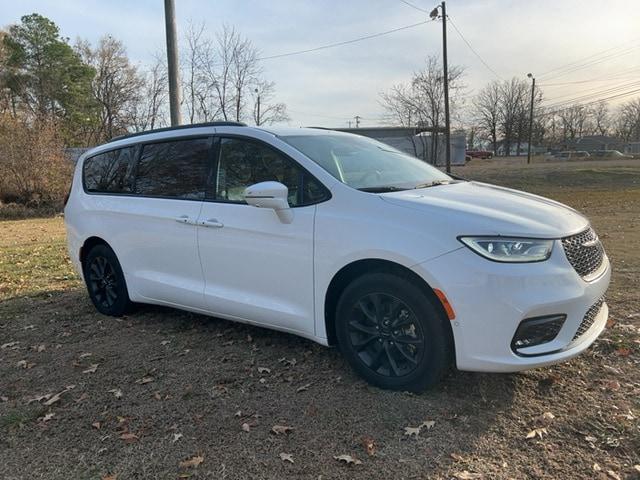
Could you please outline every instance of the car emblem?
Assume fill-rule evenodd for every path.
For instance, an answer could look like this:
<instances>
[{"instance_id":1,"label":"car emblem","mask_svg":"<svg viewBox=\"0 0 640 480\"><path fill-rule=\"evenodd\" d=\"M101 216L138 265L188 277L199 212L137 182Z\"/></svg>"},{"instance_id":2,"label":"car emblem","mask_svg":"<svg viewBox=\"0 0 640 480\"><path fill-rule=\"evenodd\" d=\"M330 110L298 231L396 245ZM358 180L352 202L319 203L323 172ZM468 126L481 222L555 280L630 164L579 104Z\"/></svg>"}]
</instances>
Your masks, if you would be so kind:
<instances>
[{"instance_id":1,"label":"car emblem","mask_svg":"<svg viewBox=\"0 0 640 480\"><path fill-rule=\"evenodd\" d=\"M596 246L598 244L599 240L597 235L595 235L593 239L583 242L581 246L587 248Z\"/></svg>"}]
</instances>

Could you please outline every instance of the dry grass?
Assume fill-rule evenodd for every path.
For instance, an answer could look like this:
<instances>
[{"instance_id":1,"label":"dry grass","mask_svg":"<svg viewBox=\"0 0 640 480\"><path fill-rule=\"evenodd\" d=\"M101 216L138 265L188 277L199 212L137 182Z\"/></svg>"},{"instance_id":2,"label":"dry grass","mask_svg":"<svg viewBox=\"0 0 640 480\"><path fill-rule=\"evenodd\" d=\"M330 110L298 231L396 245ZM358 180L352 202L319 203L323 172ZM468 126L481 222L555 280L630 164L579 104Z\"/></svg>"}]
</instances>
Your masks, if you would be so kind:
<instances>
[{"instance_id":1,"label":"dry grass","mask_svg":"<svg viewBox=\"0 0 640 480\"><path fill-rule=\"evenodd\" d=\"M462 170L467 176L523 188L561 200L587 213L602 237L615 269L609 295L612 324L589 351L567 364L511 375L454 374L438 388L420 396L376 390L355 377L336 351L284 334L162 308L146 307L121 320L97 315L66 259L61 218L0 223L0 407L0 478L99 479L112 472L123 478L284 478L465 478L465 472L481 474L485 478L639 478L636 467L640 462L640 255L640 164L533 166L476 163ZM404 435L404 426L416 426L427 419L436 424L413 439ZM344 465L332 457L347 453L363 461L361 465ZM61 392L60 400L48 406L33 397ZM180 467L180 461L200 455L204 461L197 467ZM289 425L295 430L279 436L270 432L272 425ZM362 439L373 439L376 455L367 455ZM525 438L535 428L546 428L539 438ZM282 461L279 453L292 453L295 464ZM555 415L551 421L542 417L546 411ZM258 373L258 367L268 367L270 372Z\"/></svg>"}]
</instances>

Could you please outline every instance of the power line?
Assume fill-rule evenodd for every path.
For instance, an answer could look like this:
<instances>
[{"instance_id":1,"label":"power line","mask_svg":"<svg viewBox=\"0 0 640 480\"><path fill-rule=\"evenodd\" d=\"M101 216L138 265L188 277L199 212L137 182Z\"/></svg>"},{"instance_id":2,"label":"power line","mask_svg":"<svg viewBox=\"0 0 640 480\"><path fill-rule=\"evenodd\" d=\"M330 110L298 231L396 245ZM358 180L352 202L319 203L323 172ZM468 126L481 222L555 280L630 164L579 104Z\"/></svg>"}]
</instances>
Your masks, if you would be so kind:
<instances>
[{"instance_id":1,"label":"power line","mask_svg":"<svg viewBox=\"0 0 640 480\"><path fill-rule=\"evenodd\" d=\"M587 100L598 99L599 96L604 95L612 94L621 92L631 87L635 87L640 86L640 81L636 81L610 88L572 98L568 100L564 100L556 103L549 106L549 108L557 108L555 107L570 105L576 102Z\"/></svg>"},{"instance_id":2,"label":"power line","mask_svg":"<svg viewBox=\"0 0 640 480\"><path fill-rule=\"evenodd\" d=\"M406 5L424 13L429 13L429 11L420 7L416 6L416 5L405 0L398 0L400 1Z\"/></svg>"},{"instance_id":3,"label":"power line","mask_svg":"<svg viewBox=\"0 0 640 480\"><path fill-rule=\"evenodd\" d=\"M542 87L548 87L565 86L579 84L591 83L604 82L614 80L622 79L632 73L640 70L640 66L636 66L631 69L627 70L623 70L619 72L613 76L602 76L586 80L572 81L567 82L551 83L545 83L539 85ZM631 78L637 78L636 76ZM625 79L631 79L630 77Z\"/></svg>"},{"instance_id":4,"label":"power line","mask_svg":"<svg viewBox=\"0 0 640 480\"><path fill-rule=\"evenodd\" d=\"M639 82L639 78L635 78L633 81L620 83L605 87L604 91L602 86L597 87L588 89L581 92L573 92L556 96L550 99L545 99L544 102L555 102L562 98L578 95L579 96L573 99L579 99L585 96L598 95L602 93L606 93L610 90L632 86ZM563 99L561 103L566 102Z\"/></svg>"},{"instance_id":5,"label":"power line","mask_svg":"<svg viewBox=\"0 0 640 480\"><path fill-rule=\"evenodd\" d=\"M464 36L450 16L447 16L449 20L457 33L471 51L482 63L489 71L495 75L498 79L503 80L501 76L490 66L488 64L482 57L473 47L470 43Z\"/></svg>"},{"instance_id":6,"label":"power line","mask_svg":"<svg viewBox=\"0 0 640 480\"><path fill-rule=\"evenodd\" d=\"M585 103L577 104L576 106L584 107L592 105L614 99L627 97L636 94L640 92L640 88L602 98ZM565 105L564 107L554 110L543 113L543 115L552 115L563 111L569 108Z\"/></svg>"},{"instance_id":7,"label":"power line","mask_svg":"<svg viewBox=\"0 0 640 480\"><path fill-rule=\"evenodd\" d=\"M612 51L612 50L616 50L636 41L638 39L634 39L623 43L616 46L608 48L564 65L555 68L542 73L537 77L541 78L553 72L570 68L577 65L582 63L586 60L592 59L593 57L597 57Z\"/></svg>"},{"instance_id":8,"label":"power line","mask_svg":"<svg viewBox=\"0 0 640 480\"><path fill-rule=\"evenodd\" d=\"M421 22L373 34L349 40L324 45L317 47L301 50L286 53L267 56L258 58L257 60L262 61L303 54L346 45L355 43L374 38L383 36L400 31L410 29L431 22L426 20Z\"/></svg>"}]
</instances>

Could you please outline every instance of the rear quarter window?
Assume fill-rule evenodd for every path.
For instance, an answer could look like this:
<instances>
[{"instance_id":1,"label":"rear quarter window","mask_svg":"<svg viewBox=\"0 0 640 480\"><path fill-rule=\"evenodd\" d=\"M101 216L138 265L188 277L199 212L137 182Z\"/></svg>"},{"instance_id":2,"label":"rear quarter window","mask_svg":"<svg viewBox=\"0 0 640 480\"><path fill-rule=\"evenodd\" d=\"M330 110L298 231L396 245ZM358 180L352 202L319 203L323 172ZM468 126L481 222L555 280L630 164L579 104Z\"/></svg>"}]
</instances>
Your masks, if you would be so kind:
<instances>
[{"instance_id":1,"label":"rear quarter window","mask_svg":"<svg viewBox=\"0 0 640 480\"><path fill-rule=\"evenodd\" d=\"M133 189L133 172L135 161L136 146L110 151L93 156L85 160L83 167L83 180L86 191L90 192L107 193L132 193Z\"/></svg>"}]
</instances>

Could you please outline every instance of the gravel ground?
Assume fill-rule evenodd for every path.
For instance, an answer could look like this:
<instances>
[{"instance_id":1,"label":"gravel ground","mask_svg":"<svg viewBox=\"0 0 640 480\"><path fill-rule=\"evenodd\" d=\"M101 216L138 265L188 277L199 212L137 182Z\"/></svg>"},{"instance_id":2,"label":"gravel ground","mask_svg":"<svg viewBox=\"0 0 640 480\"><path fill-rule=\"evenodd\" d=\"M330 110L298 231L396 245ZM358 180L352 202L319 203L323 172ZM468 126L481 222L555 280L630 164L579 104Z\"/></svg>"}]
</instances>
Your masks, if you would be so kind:
<instances>
[{"instance_id":1,"label":"gravel ground","mask_svg":"<svg viewBox=\"0 0 640 480\"><path fill-rule=\"evenodd\" d=\"M550 478L640 478L640 257L640 161L521 165L519 160L474 161L457 172L466 176L522 188L555 198L588 213L615 267L608 297L612 314L607 331L585 354L567 364L510 375L453 372L438 388L421 395L383 391L368 386L351 372L337 351L285 334L158 307L142 307L128 317L117 319L97 315L66 259L61 218L0 222L0 479L11 479L302 478L309 479L358 478Z\"/></svg>"}]
</instances>

